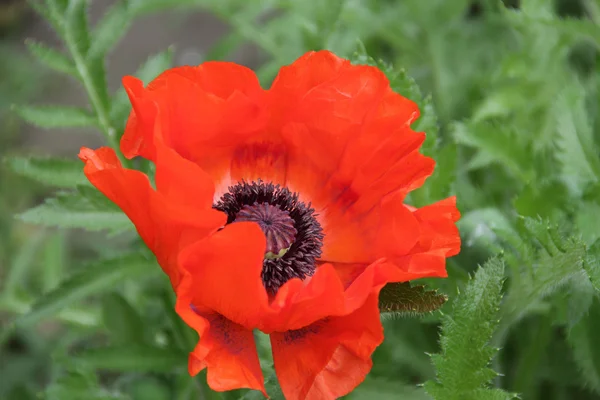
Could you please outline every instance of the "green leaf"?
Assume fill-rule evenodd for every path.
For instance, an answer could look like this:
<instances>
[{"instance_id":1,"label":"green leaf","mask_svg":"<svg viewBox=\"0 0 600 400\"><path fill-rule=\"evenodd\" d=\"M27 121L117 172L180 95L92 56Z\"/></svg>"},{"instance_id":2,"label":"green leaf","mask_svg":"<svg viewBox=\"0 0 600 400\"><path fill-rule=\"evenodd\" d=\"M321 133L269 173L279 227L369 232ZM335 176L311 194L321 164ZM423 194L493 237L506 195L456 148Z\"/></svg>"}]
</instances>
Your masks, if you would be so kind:
<instances>
[{"instance_id":1,"label":"green leaf","mask_svg":"<svg viewBox=\"0 0 600 400\"><path fill-rule=\"evenodd\" d=\"M589 202L583 202L579 208L575 217L577 226L583 241L588 245L593 245L600 237L600 231L598 228L600 225L600 204Z\"/></svg>"},{"instance_id":2,"label":"green leaf","mask_svg":"<svg viewBox=\"0 0 600 400\"><path fill-rule=\"evenodd\" d=\"M97 127L97 118L88 111L80 108L60 106L20 106L13 106L13 110L22 118L28 122L39 127L44 128L71 127Z\"/></svg>"},{"instance_id":3,"label":"green leaf","mask_svg":"<svg viewBox=\"0 0 600 400\"><path fill-rule=\"evenodd\" d=\"M35 264L36 256L47 238L47 234L42 230L30 235L22 242L20 247L15 253L10 262L10 266L7 272L2 278L2 297L14 297L17 290L23 286L26 280L25 278Z\"/></svg>"},{"instance_id":4,"label":"green leaf","mask_svg":"<svg viewBox=\"0 0 600 400\"><path fill-rule=\"evenodd\" d=\"M485 208L470 211L464 214L458 222L458 226L466 246L470 247L477 245L493 250L499 251L501 250L499 245L500 241L504 236L509 235L515 236L518 235L506 215L496 208Z\"/></svg>"},{"instance_id":5,"label":"green leaf","mask_svg":"<svg viewBox=\"0 0 600 400\"><path fill-rule=\"evenodd\" d=\"M103 297L102 306L104 324L111 334L112 343L118 343L123 344L144 342L146 328L139 314L129 303L124 297L117 293L112 293Z\"/></svg>"},{"instance_id":6,"label":"green leaf","mask_svg":"<svg viewBox=\"0 0 600 400\"><path fill-rule=\"evenodd\" d=\"M104 59L87 60L87 55L89 50L90 44L89 32L87 18L87 12L89 0L70 0L65 13L64 34L64 40L72 57L84 87L88 95L90 102L94 109L97 115L99 124L113 148L117 146L113 142L115 133L109 123L107 115L110 103L107 89Z\"/></svg>"},{"instance_id":7,"label":"green leaf","mask_svg":"<svg viewBox=\"0 0 600 400\"><path fill-rule=\"evenodd\" d=\"M64 271L70 266L67 246L68 238L65 231L60 231L52 232L45 245L43 252L43 263L44 267L40 274L42 290L46 292L57 287L65 273Z\"/></svg>"},{"instance_id":8,"label":"green leaf","mask_svg":"<svg viewBox=\"0 0 600 400\"><path fill-rule=\"evenodd\" d=\"M86 56L90 47L90 40L87 14L88 10L89 0L69 0L64 18L65 30L70 38L74 40L74 44L80 54Z\"/></svg>"},{"instance_id":9,"label":"green leaf","mask_svg":"<svg viewBox=\"0 0 600 400\"><path fill-rule=\"evenodd\" d=\"M83 172L83 165L80 161L76 160L58 158L20 157L10 157L5 159L6 163L14 172L34 180L51 186L67 188L74 188L78 185L85 185L89 184Z\"/></svg>"},{"instance_id":10,"label":"green leaf","mask_svg":"<svg viewBox=\"0 0 600 400\"><path fill-rule=\"evenodd\" d=\"M31 54L35 56L40 63L55 71L60 72L76 77L78 76L77 72L73 63L66 55L43 44L27 38L25 42Z\"/></svg>"},{"instance_id":11,"label":"green leaf","mask_svg":"<svg viewBox=\"0 0 600 400\"><path fill-rule=\"evenodd\" d=\"M558 136L557 143L559 150L557 156L562 165L563 179L574 191L581 193L587 183L600 181L600 160L595 149L592 126L586 110L585 98L586 92L584 87L580 84L572 84L567 87L555 102L554 109L554 114L556 121L556 129Z\"/></svg>"},{"instance_id":12,"label":"green leaf","mask_svg":"<svg viewBox=\"0 0 600 400\"><path fill-rule=\"evenodd\" d=\"M588 387L592 388L596 393L600 394L600 337L598 333L600 329L600 301L596 298L593 305L590 309L588 314L577 323L570 331L567 339L573 351L573 357L580 370L580 373Z\"/></svg>"},{"instance_id":13,"label":"green leaf","mask_svg":"<svg viewBox=\"0 0 600 400\"><path fill-rule=\"evenodd\" d=\"M424 286L415 286L411 287L410 283L406 282L402 283L390 283L383 287L379 296L379 308L382 313L390 313L404 315L416 315L431 312L440 308L447 300L447 296L439 294L435 291L427 291Z\"/></svg>"},{"instance_id":14,"label":"green leaf","mask_svg":"<svg viewBox=\"0 0 600 400\"><path fill-rule=\"evenodd\" d=\"M473 170L483 168L493 163L499 164L506 168L510 173L523 182L528 182L534 177L534 168L530 149L520 140L518 132L514 131L514 127L498 123L469 123L467 124L458 122L453 125L453 132L455 140L460 144L475 148L479 152L468 162L468 168Z\"/></svg>"},{"instance_id":15,"label":"green leaf","mask_svg":"<svg viewBox=\"0 0 600 400\"><path fill-rule=\"evenodd\" d=\"M585 245L579 240L574 238L563 239L556 227L544 220L528 218L524 218L524 227L531 237L523 236L515 240L521 242L521 247L517 249L517 256L511 256L511 265L516 266L514 275L511 281L510 289L502 305L502 319L501 326L497 333L497 339L501 340L509 328L529 313L535 311L540 305L541 301L561 288L565 287L573 280L588 280L589 278L584 268L586 257ZM538 248L533 248L529 244L533 239L539 244Z\"/></svg>"},{"instance_id":16,"label":"green leaf","mask_svg":"<svg viewBox=\"0 0 600 400\"><path fill-rule=\"evenodd\" d=\"M68 193L59 193L56 198L47 199L45 203L28 210L16 217L25 222L47 226L53 226L65 228L80 228L92 231L107 230L114 235L134 228L127 216L123 213L112 203L96 190L90 187L80 186L78 192Z\"/></svg>"},{"instance_id":17,"label":"green leaf","mask_svg":"<svg viewBox=\"0 0 600 400\"><path fill-rule=\"evenodd\" d=\"M583 279L573 279L565 286L555 294L548 301L552 303L555 314L554 319L555 323L564 325L569 329L579 322L587 314L595 299L596 290L589 279L581 278Z\"/></svg>"},{"instance_id":18,"label":"green leaf","mask_svg":"<svg viewBox=\"0 0 600 400\"><path fill-rule=\"evenodd\" d=\"M504 277L504 262L498 259L491 259L478 269L474 278L468 284L464 292L454 301L451 314L443 316L441 340L441 354L432 355L432 360L436 368L437 381L427 381L424 386L427 392L436 399L451 400L500 398L507 399L514 398L514 396L496 389L489 389L490 382L497 374L487 366L497 350L488 345L497 324L497 314L502 295L501 291Z\"/></svg>"},{"instance_id":19,"label":"green leaf","mask_svg":"<svg viewBox=\"0 0 600 400\"><path fill-rule=\"evenodd\" d=\"M71 366L46 388L43 399L50 400L81 399L108 400L130 400L128 396L101 388L95 373L86 366L76 365L78 366Z\"/></svg>"},{"instance_id":20,"label":"green leaf","mask_svg":"<svg viewBox=\"0 0 600 400\"><path fill-rule=\"evenodd\" d=\"M89 51L86 58L92 62L96 62L104 57L124 35L128 29L132 21L132 16L129 12L128 1L120 0L111 7L97 24L93 30L92 35L93 40L91 43Z\"/></svg>"},{"instance_id":21,"label":"green leaf","mask_svg":"<svg viewBox=\"0 0 600 400\"><path fill-rule=\"evenodd\" d=\"M174 349L166 349L149 346L137 345L128 345L124 346L118 346L88 350L77 355L78 360L97 369L101 369L113 371L130 371L138 373L143 372L172 372L177 369L181 369L187 366L187 353Z\"/></svg>"},{"instance_id":22,"label":"green leaf","mask_svg":"<svg viewBox=\"0 0 600 400\"><path fill-rule=\"evenodd\" d=\"M179 0L175 3L171 0L130 0L130 6L132 10L137 15L149 13L153 12L158 12L171 9L175 6L179 8L196 7L206 6L206 0Z\"/></svg>"},{"instance_id":23,"label":"green leaf","mask_svg":"<svg viewBox=\"0 0 600 400\"><path fill-rule=\"evenodd\" d=\"M132 383L131 387L128 391L135 400L191 400L188 386L194 384L194 378L184 375L180 380L189 379L191 382L187 384L187 387L176 383L174 386L172 380L165 381L159 377L145 376ZM172 395L176 393L178 397Z\"/></svg>"},{"instance_id":24,"label":"green leaf","mask_svg":"<svg viewBox=\"0 0 600 400\"><path fill-rule=\"evenodd\" d=\"M63 17L64 9L58 4L56 0L31 0L28 2L34 10L41 16L48 21L59 35L60 36L64 36L64 26Z\"/></svg>"},{"instance_id":25,"label":"green leaf","mask_svg":"<svg viewBox=\"0 0 600 400\"><path fill-rule=\"evenodd\" d=\"M63 280L59 286L49 292L38 297L29 312L17 318L14 325L19 328L28 327L44 319L52 316L63 308L73 304L95 294L114 289L115 285L132 278L146 275L154 270L159 270L155 263L139 254L130 254L119 258L103 260L86 266L77 273Z\"/></svg>"},{"instance_id":26,"label":"green leaf","mask_svg":"<svg viewBox=\"0 0 600 400\"><path fill-rule=\"evenodd\" d=\"M131 223L124 214L114 211L75 211L56 206L47 200L47 203L34 207L17 216L24 222L46 226L53 226L65 228L80 228L92 231L108 230L114 233L118 233L130 229Z\"/></svg>"},{"instance_id":27,"label":"green leaf","mask_svg":"<svg viewBox=\"0 0 600 400\"><path fill-rule=\"evenodd\" d=\"M584 262L583 266L587 273L592 284L597 292L600 292L600 241L596 241L592 247L589 250L588 254Z\"/></svg>"},{"instance_id":28,"label":"green leaf","mask_svg":"<svg viewBox=\"0 0 600 400\"><path fill-rule=\"evenodd\" d=\"M528 0L521 6L519 11L510 9L503 9L503 13L507 20L515 27L519 29L526 30L532 26L548 28L561 33L565 37L571 40L579 39L585 37L592 39L597 46L600 46L600 27L588 20L568 17L566 18L559 18L554 16L551 11L551 4L544 0Z\"/></svg>"}]
</instances>

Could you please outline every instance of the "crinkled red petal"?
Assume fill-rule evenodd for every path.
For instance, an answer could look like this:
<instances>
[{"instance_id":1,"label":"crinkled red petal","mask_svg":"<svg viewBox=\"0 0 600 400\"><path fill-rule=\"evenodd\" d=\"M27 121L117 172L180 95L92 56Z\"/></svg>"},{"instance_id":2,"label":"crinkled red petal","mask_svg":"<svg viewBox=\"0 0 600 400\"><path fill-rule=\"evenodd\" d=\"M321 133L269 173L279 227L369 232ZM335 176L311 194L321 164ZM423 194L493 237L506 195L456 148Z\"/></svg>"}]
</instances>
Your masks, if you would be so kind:
<instances>
[{"instance_id":1,"label":"crinkled red petal","mask_svg":"<svg viewBox=\"0 0 600 400\"><path fill-rule=\"evenodd\" d=\"M271 340L275 369L283 392L287 400L334 400L349 393L364 380L372 365L371 356L376 347L383 341L383 329L380 321L378 303L378 290L373 290L363 304L351 314L340 317L331 317L314 323L302 329L280 333L271 333Z\"/></svg>"},{"instance_id":2,"label":"crinkled red petal","mask_svg":"<svg viewBox=\"0 0 600 400\"><path fill-rule=\"evenodd\" d=\"M232 322L219 314L199 308L192 309L189 305L186 294L178 294L176 309L181 318L200 335L200 339L194 350L190 353L188 365L189 373L193 376L205 368L208 368L207 381L212 390L223 391L244 388L259 390L266 394L262 372L252 331Z\"/></svg>"},{"instance_id":3,"label":"crinkled red petal","mask_svg":"<svg viewBox=\"0 0 600 400\"><path fill-rule=\"evenodd\" d=\"M124 211L134 224L140 236L157 257L159 263L174 285L179 281L179 269L176 264L178 254L183 248L212 233L226 222L226 216L222 213L212 209L210 200L214 189L211 181L203 178L205 174L194 164L182 159L176 152L166 148L161 152L157 165L158 191L153 189L147 176L141 172L123 168L114 151L106 147L94 150L82 147L79 156L85 163L84 172L91 183ZM198 201L190 202L190 195L194 195Z\"/></svg>"}]
</instances>

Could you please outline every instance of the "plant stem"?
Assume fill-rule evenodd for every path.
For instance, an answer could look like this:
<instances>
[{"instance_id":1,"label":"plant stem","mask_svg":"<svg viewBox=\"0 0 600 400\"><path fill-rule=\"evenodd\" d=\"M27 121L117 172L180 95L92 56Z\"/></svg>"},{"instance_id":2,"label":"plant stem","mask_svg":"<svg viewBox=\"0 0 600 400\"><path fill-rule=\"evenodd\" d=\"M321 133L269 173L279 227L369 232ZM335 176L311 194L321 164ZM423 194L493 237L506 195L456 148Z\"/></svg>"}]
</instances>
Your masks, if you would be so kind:
<instances>
[{"instance_id":1,"label":"plant stem","mask_svg":"<svg viewBox=\"0 0 600 400\"><path fill-rule=\"evenodd\" d=\"M103 102L98 89L95 85L91 75L90 69L85 57L77 47L77 38L73 36L72 30L63 15L65 28L64 35L64 39L68 50L73 60L91 104L95 112L103 134L109 146L114 149L119 159L124 167L130 167L130 162L123 155L120 150L119 143L115 128L110 121L108 106ZM70 8L75 2L69 5ZM95 61L101 62L99 59Z\"/></svg>"}]
</instances>

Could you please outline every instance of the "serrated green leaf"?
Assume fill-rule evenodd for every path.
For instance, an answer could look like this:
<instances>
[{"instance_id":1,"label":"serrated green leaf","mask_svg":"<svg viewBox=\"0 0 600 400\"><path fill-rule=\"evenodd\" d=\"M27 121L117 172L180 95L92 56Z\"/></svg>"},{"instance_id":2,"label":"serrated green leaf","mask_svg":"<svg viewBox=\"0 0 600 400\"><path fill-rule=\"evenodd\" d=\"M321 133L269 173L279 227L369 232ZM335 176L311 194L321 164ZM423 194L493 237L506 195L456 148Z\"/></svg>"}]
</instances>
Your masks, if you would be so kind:
<instances>
[{"instance_id":1,"label":"serrated green leaf","mask_svg":"<svg viewBox=\"0 0 600 400\"><path fill-rule=\"evenodd\" d=\"M56 197L47 199L45 203L24 212L16 217L26 222L48 226L53 226L67 228L80 228L92 231L107 230L112 235L133 229L133 225L122 211L113 203L93 187L79 185L76 192L59 192Z\"/></svg>"},{"instance_id":2,"label":"serrated green leaf","mask_svg":"<svg viewBox=\"0 0 600 400\"><path fill-rule=\"evenodd\" d=\"M83 166L81 162L76 160L58 158L18 157L10 157L5 160L7 164L14 172L34 180L51 186L67 188L74 188L78 185L85 185L89 184L83 173Z\"/></svg>"},{"instance_id":3,"label":"serrated green leaf","mask_svg":"<svg viewBox=\"0 0 600 400\"><path fill-rule=\"evenodd\" d=\"M512 264L526 263L511 280L510 289L502 305L502 322L497 336L499 340L505 334L508 328L529 313L536 310L542 300L566 285L573 280L588 280L589 278L584 268L586 257L585 245L579 240L575 238L563 239L559 234L556 227L544 220L538 219L525 218L525 228L542 247L538 249L532 248L526 243L532 240L527 236L519 240L525 242L520 250L524 253L519 258L513 259Z\"/></svg>"},{"instance_id":4,"label":"serrated green leaf","mask_svg":"<svg viewBox=\"0 0 600 400\"><path fill-rule=\"evenodd\" d=\"M64 32L64 24L62 16L65 10L54 0L47 1L39 0L30 0L29 3L34 10L41 16L46 19L60 36L63 36Z\"/></svg>"},{"instance_id":5,"label":"serrated green leaf","mask_svg":"<svg viewBox=\"0 0 600 400\"><path fill-rule=\"evenodd\" d=\"M451 314L443 317L440 354L433 355L432 359L437 371L437 381L427 381L424 386L427 392L436 399L453 400L491 398L504 392L494 393L499 389L488 389L489 383L497 374L487 366L497 350L488 345L497 324L497 313L501 298L501 293L504 277L504 262L498 259L491 259L479 269L462 294L454 301ZM510 398L508 393L502 398Z\"/></svg>"},{"instance_id":6,"label":"serrated green leaf","mask_svg":"<svg viewBox=\"0 0 600 400\"><path fill-rule=\"evenodd\" d=\"M69 0L64 17L65 30L73 41L76 48L81 55L87 55L90 45L90 40L88 22L88 10L89 0Z\"/></svg>"},{"instance_id":7,"label":"serrated green leaf","mask_svg":"<svg viewBox=\"0 0 600 400\"><path fill-rule=\"evenodd\" d=\"M513 200L516 211L521 215L529 217L534 217L553 218L560 212L560 208L568 201L569 196L569 192L566 186L559 178L546 181L539 181L534 185L526 185L517 195Z\"/></svg>"},{"instance_id":8,"label":"serrated green leaf","mask_svg":"<svg viewBox=\"0 0 600 400\"><path fill-rule=\"evenodd\" d=\"M122 212L109 210L93 210L95 209L81 210L73 209L60 204L52 198L45 203L28 210L16 216L23 221L29 223L47 226L52 226L66 228L80 228L93 231L107 230L113 234L119 233L133 228L131 222Z\"/></svg>"},{"instance_id":9,"label":"serrated green leaf","mask_svg":"<svg viewBox=\"0 0 600 400\"><path fill-rule=\"evenodd\" d=\"M93 38L86 58L91 62L96 62L105 56L124 35L127 31L132 21L132 16L129 12L128 0L121 0L112 5L95 27L92 32L91 37Z\"/></svg>"},{"instance_id":10,"label":"serrated green leaf","mask_svg":"<svg viewBox=\"0 0 600 400\"><path fill-rule=\"evenodd\" d=\"M110 142L115 134L108 120L109 100L107 88L104 58L86 61L90 45L90 41L87 14L89 0L70 0L67 8L65 12L64 31L64 41L74 61L77 70L90 101L97 115L99 124Z\"/></svg>"},{"instance_id":11,"label":"serrated green leaf","mask_svg":"<svg viewBox=\"0 0 600 400\"><path fill-rule=\"evenodd\" d=\"M137 344L144 342L146 329L140 316L124 297L117 293L112 293L103 297L102 306L102 312L104 324L111 334L111 343L124 344L130 343Z\"/></svg>"},{"instance_id":12,"label":"serrated green leaf","mask_svg":"<svg viewBox=\"0 0 600 400\"><path fill-rule=\"evenodd\" d=\"M77 77L77 72L73 63L66 55L41 43L29 39L25 42L32 55L36 57L38 61L47 67L55 71L64 73L72 76Z\"/></svg>"},{"instance_id":13,"label":"serrated green leaf","mask_svg":"<svg viewBox=\"0 0 600 400\"><path fill-rule=\"evenodd\" d=\"M573 83L564 90L554 104L554 114L557 128L556 129L558 135L557 144L560 150L557 154L557 158L562 165L563 175L565 183L570 186L572 190L581 193L586 185L590 182L600 182L600 160L595 150L592 126L586 110L585 99L586 92L582 85Z\"/></svg>"},{"instance_id":14,"label":"serrated green leaf","mask_svg":"<svg viewBox=\"0 0 600 400\"><path fill-rule=\"evenodd\" d=\"M76 188L78 193L86 201L82 201L78 196L74 196L67 192L58 195L57 197L59 204L66 207L72 205L73 209L84 210L88 210L90 209L108 211L120 211L119 207L109 199L101 192L91 185L80 185Z\"/></svg>"},{"instance_id":15,"label":"serrated green leaf","mask_svg":"<svg viewBox=\"0 0 600 400\"><path fill-rule=\"evenodd\" d=\"M588 312L594 301L595 295L595 290L589 279L573 279L569 284L559 290L549 300L552 304L555 311L554 317L555 323L564 325L569 329L579 322Z\"/></svg>"},{"instance_id":16,"label":"serrated green leaf","mask_svg":"<svg viewBox=\"0 0 600 400\"><path fill-rule=\"evenodd\" d=\"M540 217L536 218L524 217L521 220L524 227L533 239L537 240L538 243L542 245L546 252L550 255L556 255L560 252L565 253L566 251L563 246L561 238L557 238L558 232L558 227L552 224L546 219Z\"/></svg>"},{"instance_id":17,"label":"serrated green leaf","mask_svg":"<svg viewBox=\"0 0 600 400\"><path fill-rule=\"evenodd\" d=\"M97 369L101 369L113 371L154 372L172 372L173 370L187 368L187 353L176 349L166 349L148 346L138 345L128 345L126 346L118 346L88 350L78 354L78 360Z\"/></svg>"},{"instance_id":18,"label":"serrated green leaf","mask_svg":"<svg viewBox=\"0 0 600 400\"><path fill-rule=\"evenodd\" d=\"M152 273L153 269L159 271L152 261L139 254L131 254L119 258L103 260L87 266L77 273L63 280L58 287L39 297L31 307L29 312L17 318L14 325L20 328L25 328L53 315L64 307L95 294L114 289L114 285L132 278Z\"/></svg>"},{"instance_id":19,"label":"serrated green leaf","mask_svg":"<svg viewBox=\"0 0 600 400\"><path fill-rule=\"evenodd\" d=\"M498 163L508 170L512 175L518 178L525 183L529 182L534 176L534 167L530 149L528 149L526 144L520 141L518 133L514 131L513 127L504 125L497 123L489 123L470 124L458 123L453 124L453 134L456 141L460 144L476 148L480 153L477 158L472 158L467 166L471 169L479 169L487 166L492 163Z\"/></svg>"},{"instance_id":20,"label":"serrated green leaf","mask_svg":"<svg viewBox=\"0 0 600 400\"><path fill-rule=\"evenodd\" d=\"M14 106L13 109L19 116L28 122L39 127L44 128L71 127L93 127L97 126L97 118L90 112L81 108L58 106Z\"/></svg>"},{"instance_id":21,"label":"serrated green leaf","mask_svg":"<svg viewBox=\"0 0 600 400\"><path fill-rule=\"evenodd\" d=\"M390 283L383 287L379 296L379 308L382 313L390 313L407 315L411 315L431 312L440 308L447 300L447 296L439 294L435 291L427 291L424 286L412 286L407 282L402 283Z\"/></svg>"}]
</instances>

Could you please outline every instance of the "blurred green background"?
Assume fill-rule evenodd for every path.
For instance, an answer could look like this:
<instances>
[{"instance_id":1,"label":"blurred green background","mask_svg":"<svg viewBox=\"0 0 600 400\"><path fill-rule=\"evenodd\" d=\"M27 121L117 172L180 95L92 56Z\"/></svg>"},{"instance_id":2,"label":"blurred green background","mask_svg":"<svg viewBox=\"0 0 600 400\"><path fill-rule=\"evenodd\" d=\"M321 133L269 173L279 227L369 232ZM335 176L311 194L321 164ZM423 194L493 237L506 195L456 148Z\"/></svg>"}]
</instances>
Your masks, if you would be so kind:
<instances>
[{"instance_id":1,"label":"blurred green background","mask_svg":"<svg viewBox=\"0 0 600 400\"><path fill-rule=\"evenodd\" d=\"M598 110L600 22L599 0L424 0L333 0L329 1L271 0L136 0L124 1L95 0L90 3L89 20L93 26L111 6L128 7L130 27L108 56L106 66L108 90L124 101L119 88L121 76L135 73L146 61L146 80L170 65L195 64L208 59L232 60L253 68L267 87L281 65L288 64L306 51L325 48L361 63L368 55L387 64L394 89L419 103L424 115L416 126L429 134L424 151L439 163L435 175L410 200L419 207L456 193L463 216L460 226L464 244L461 254L449 261L450 279L423 282L449 296L450 304L479 265L503 248L507 258L506 292L492 346L501 348L491 365L500 374L492 383L525 399L600 399L600 306L593 277L582 277L583 268L598 265L600 228L600 121ZM173 299L158 269L118 282L101 279L72 291L60 302L42 297L54 305L32 323L8 330L15 318L25 313L38 298L98 258L118 255L139 243L130 231L112 234L30 225L31 218L14 217L62 190L60 183L49 189L17 161L0 163L0 323L4 328L0 337L0 399L166 399L235 398L241 394L210 394L200 379L191 379L185 374L186 354L195 339L172 312ZM59 50L64 47L50 27L22 0L0 0L0 156L49 155L75 160L79 146L97 147L103 143L102 135L88 127L45 129L23 122L11 108L12 104L47 104L80 105L88 101L78 81L45 68L28 54L24 40L31 37ZM440 312L424 316L386 319L386 341L374 355L374 367L366 382L347 398L430 399L418 385L436 376L428 353L439 352ZM92 352L103 345L143 343L146 348L126 354ZM550 248L521 216L539 218L541 229L546 229L558 251Z\"/></svg>"}]
</instances>

